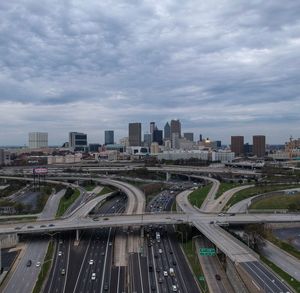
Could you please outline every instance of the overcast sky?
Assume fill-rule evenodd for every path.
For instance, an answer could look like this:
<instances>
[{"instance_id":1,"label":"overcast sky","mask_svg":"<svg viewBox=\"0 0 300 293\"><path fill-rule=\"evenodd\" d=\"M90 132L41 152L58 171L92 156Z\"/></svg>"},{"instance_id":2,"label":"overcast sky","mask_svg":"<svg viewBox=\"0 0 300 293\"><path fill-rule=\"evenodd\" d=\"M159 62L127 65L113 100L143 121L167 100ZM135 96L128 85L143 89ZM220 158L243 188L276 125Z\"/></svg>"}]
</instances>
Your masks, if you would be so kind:
<instances>
[{"instance_id":1,"label":"overcast sky","mask_svg":"<svg viewBox=\"0 0 300 293\"><path fill-rule=\"evenodd\" d=\"M300 1L290 0L253 0L249 1L229 0L140 1L136 0L121 1L91 0L10 0L0 2L0 145L27 144L28 131L49 131L49 144L61 144L67 140L69 130L87 132L89 142L103 142L104 129L113 129L117 139L128 135L128 122L143 122L143 132L149 132L149 121L155 121L161 129L167 121L173 118L180 118L183 131L193 131L198 136L200 132L205 136L228 143L231 135L245 135L245 140L251 142L252 134L266 134L268 143L284 143L290 135L300 138Z\"/></svg>"}]
</instances>

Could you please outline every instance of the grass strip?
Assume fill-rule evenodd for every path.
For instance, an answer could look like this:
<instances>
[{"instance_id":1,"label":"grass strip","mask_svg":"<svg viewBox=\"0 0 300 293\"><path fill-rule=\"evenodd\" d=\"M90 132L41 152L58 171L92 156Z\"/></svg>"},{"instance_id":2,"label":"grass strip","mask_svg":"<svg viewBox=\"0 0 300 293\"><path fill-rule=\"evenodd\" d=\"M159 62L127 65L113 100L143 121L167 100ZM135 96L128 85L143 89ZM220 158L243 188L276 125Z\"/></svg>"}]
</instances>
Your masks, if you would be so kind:
<instances>
[{"instance_id":1,"label":"grass strip","mask_svg":"<svg viewBox=\"0 0 300 293\"><path fill-rule=\"evenodd\" d=\"M237 203L247 198L257 195L273 191L275 191L293 188L299 188L299 185L260 185L248 188L247 188L238 192L234 194L228 202L226 206L226 210L227 209Z\"/></svg>"},{"instance_id":2,"label":"grass strip","mask_svg":"<svg viewBox=\"0 0 300 293\"><path fill-rule=\"evenodd\" d=\"M215 199L219 198L223 193L231 189L242 185L238 183L234 183L222 182L224 183L220 183L218 190L215 196Z\"/></svg>"},{"instance_id":3,"label":"grass strip","mask_svg":"<svg viewBox=\"0 0 300 293\"><path fill-rule=\"evenodd\" d=\"M65 198L65 196L62 197L60 201L56 215L56 217L61 217L65 212L74 202L80 195L80 191L77 189L75 189L73 193L69 198Z\"/></svg>"},{"instance_id":4,"label":"grass strip","mask_svg":"<svg viewBox=\"0 0 300 293\"><path fill-rule=\"evenodd\" d=\"M201 188L199 188L192 192L188 197L189 200L191 204L196 206L196 207L200 208L202 204L207 196L212 186L212 183L209 184Z\"/></svg>"},{"instance_id":5,"label":"grass strip","mask_svg":"<svg viewBox=\"0 0 300 293\"><path fill-rule=\"evenodd\" d=\"M281 240L276 237L270 232L271 233L265 233L264 237L278 247L283 250L300 260L300 251L290 244L286 242Z\"/></svg>"},{"instance_id":6,"label":"grass strip","mask_svg":"<svg viewBox=\"0 0 300 293\"><path fill-rule=\"evenodd\" d=\"M111 187L107 186L104 186L102 190L96 195L99 196L109 193L110 193L114 191Z\"/></svg>"},{"instance_id":7,"label":"grass strip","mask_svg":"<svg viewBox=\"0 0 300 293\"><path fill-rule=\"evenodd\" d=\"M265 198L253 203L250 207L250 209L288 209L291 204L297 204L300 200L300 193L296 195L289 195L285 194L279 195L275 195L271 197Z\"/></svg>"},{"instance_id":8,"label":"grass strip","mask_svg":"<svg viewBox=\"0 0 300 293\"><path fill-rule=\"evenodd\" d=\"M203 293L208 293L208 287L204 277L203 279L204 274L202 270L201 265L199 261L198 257L195 251L195 247L193 247L193 245L192 240L189 240L189 241L183 244L182 247L189 262L195 276Z\"/></svg>"},{"instance_id":9,"label":"grass strip","mask_svg":"<svg viewBox=\"0 0 300 293\"><path fill-rule=\"evenodd\" d=\"M48 272L51 267L52 259L53 259L54 247L54 242L52 241L50 241L48 245L47 253L46 254L43 264L42 264L40 273L39 273L37 281L33 290L32 293L38 293L42 292L42 290L43 284L48 274Z\"/></svg>"},{"instance_id":10,"label":"grass strip","mask_svg":"<svg viewBox=\"0 0 300 293\"><path fill-rule=\"evenodd\" d=\"M296 280L291 276L287 273L277 266L272 262L270 260L263 256L260 256L261 260L277 274L282 279L294 289L296 293L297 292L300 293L300 282Z\"/></svg>"}]
</instances>

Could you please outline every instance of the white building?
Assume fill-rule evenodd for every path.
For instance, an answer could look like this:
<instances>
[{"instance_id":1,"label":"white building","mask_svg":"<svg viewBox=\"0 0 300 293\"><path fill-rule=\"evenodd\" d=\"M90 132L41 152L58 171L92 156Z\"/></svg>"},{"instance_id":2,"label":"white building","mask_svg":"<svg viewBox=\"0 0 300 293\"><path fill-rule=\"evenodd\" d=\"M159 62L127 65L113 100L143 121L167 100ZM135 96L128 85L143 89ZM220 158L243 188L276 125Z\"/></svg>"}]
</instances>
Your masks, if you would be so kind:
<instances>
[{"instance_id":1,"label":"white building","mask_svg":"<svg viewBox=\"0 0 300 293\"><path fill-rule=\"evenodd\" d=\"M48 133L44 132L30 132L28 138L29 136L29 147L30 149L43 148L47 148L48 146Z\"/></svg>"},{"instance_id":2,"label":"white building","mask_svg":"<svg viewBox=\"0 0 300 293\"><path fill-rule=\"evenodd\" d=\"M80 162L82 158L82 154L80 153L76 153L75 155L69 154L64 156L60 155L56 156L49 156L47 157L47 161L49 165L54 164L65 164L78 163Z\"/></svg>"}]
</instances>

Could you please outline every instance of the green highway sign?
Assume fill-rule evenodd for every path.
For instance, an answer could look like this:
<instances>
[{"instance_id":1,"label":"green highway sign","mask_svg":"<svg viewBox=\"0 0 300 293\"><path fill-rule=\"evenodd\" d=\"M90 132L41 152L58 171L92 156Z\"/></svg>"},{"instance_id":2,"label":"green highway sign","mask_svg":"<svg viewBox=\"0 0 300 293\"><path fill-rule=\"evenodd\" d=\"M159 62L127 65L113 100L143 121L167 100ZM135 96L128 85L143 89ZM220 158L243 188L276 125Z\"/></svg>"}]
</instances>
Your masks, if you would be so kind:
<instances>
[{"instance_id":1,"label":"green highway sign","mask_svg":"<svg viewBox=\"0 0 300 293\"><path fill-rule=\"evenodd\" d=\"M200 255L203 256L214 256L216 255L216 251L215 248L200 248Z\"/></svg>"},{"instance_id":2,"label":"green highway sign","mask_svg":"<svg viewBox=\"0 0 300 293\"><path fill-rule=\"evenodd\" d=\"M205 279L204 275L200 275L199 277L199 281L204 281Z\"/></svg>"}]
</instances>

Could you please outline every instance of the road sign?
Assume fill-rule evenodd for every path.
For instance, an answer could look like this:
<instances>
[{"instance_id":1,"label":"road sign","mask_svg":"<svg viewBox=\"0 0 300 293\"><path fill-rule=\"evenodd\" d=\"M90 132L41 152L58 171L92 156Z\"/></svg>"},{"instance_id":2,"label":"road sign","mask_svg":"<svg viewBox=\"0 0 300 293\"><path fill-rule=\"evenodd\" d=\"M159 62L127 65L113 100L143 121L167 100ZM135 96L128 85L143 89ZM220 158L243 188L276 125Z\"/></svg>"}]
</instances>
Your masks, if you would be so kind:
<instances>
[{"instance_id":1,"label":"road sign","mask_svg":"<svg viewBox=\"0 0 300 293\"><path fill-rule=\"evenodd\" d=\"M46 168L34 168L33 171L34 174L42 175L46 175L48 173L48 169Z\"/></svg>"},{"instance_id":2,"label":"road sign","mask_svg":"<svg viewBox=\"0 0 300 293\"><path fill-rule=\"evenodd\" d=\"M216 255L216 251L215 248L200 248L200 255L203 256L214 256Z\"/></svg>"},{"instance_id":3,"label":"road sign","mask_svg":"<svg viewBox=\"0 0 300 293\"><path fill-rule=\"evenodd\" d=\"M199 281L205 281L205 279L204 275L201 275L197 278L199 278Z\"/></svg>"}]
</instances>

